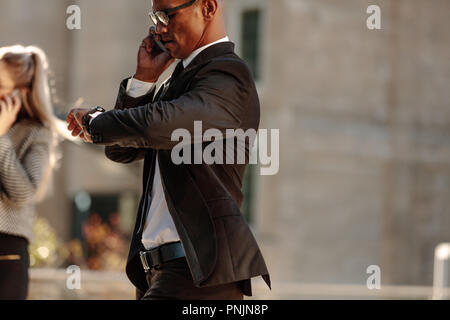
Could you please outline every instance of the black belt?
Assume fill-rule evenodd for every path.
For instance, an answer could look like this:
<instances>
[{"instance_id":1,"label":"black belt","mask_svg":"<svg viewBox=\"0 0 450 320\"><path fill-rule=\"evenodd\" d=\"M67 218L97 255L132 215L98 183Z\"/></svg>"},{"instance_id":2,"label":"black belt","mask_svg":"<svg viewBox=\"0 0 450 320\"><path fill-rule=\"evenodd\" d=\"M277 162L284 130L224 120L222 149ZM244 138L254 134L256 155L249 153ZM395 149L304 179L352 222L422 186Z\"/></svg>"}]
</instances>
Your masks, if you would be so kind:
<instances>
[{"instance_id":1,"label":"black belt","mask_svg":"<svg viewBox=\"0 0 450 320\"><path fill-rule=\"evenodd\" d=\"M140 257L142 265L146 273L152 269L160 267L164 263L178 258L185 257L185 253L183 248L180 242L165 244L156 248L146 251L140 251Z\"/></svg>"}]
</instances>

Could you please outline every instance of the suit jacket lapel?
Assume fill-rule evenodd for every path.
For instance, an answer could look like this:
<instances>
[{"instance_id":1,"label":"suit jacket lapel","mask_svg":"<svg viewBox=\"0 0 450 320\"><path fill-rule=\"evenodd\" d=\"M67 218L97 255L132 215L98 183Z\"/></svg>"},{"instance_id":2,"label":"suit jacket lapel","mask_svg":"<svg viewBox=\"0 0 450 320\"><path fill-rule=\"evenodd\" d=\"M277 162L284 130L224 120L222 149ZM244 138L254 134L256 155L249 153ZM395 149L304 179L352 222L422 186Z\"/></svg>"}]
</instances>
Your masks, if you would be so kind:
<instances>
[{"instance_id":1,"label":"suit jacket lapel","mask_svg":"<svg viewBox=\"0 0 450 320\"><path fill-rule=\"evenodd\" d=\"M161 97L162 100L172 100L177 93L179 95L185 92L180 92L180 86L185 83L191 72L206 63L210 62L213 58L224 55L234 53L235 44L231 42L222 42L209 47L204 50L194 58L192 62L177 75L176 79L171 80L168 88Z\"/></svg>"},{"instance_id":2,"label":"suit jacket lapel","mask_svg":"<svg viewBox=\"0 0 450 320\"><path fill-rule=\"evenodd\" d=\"M235 47L234 43L230 42L222 42L209 47L208 47L195 57L193 61L189 64L187 68L185 68L181 75L205 63L210 61L216 57L221 56L228 54L234 53L234 49Z\"/></svg>"}]
</instances>

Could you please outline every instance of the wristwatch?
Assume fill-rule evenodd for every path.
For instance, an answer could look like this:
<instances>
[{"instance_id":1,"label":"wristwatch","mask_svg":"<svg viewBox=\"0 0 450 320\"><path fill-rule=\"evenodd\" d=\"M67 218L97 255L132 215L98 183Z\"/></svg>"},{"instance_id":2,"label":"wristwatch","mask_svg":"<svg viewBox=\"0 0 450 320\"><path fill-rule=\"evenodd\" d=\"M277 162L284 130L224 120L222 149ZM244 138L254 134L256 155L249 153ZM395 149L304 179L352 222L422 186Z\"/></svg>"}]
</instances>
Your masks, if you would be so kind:
<instances>
[{"instance_id":1,"label":"wristwatch","mask_svg":"<svg viewBox=\"0 0 450 320\"><path fill-rule=\"evenodd\" d=\"M98 106L91 108L91 110L85 115L84 115L82 120L83 130L89 134L90 134L89 126L92 115L99 112L99 113L103 113L107 111L103 108L99 106Z\"/></svg>"}]
</instances>

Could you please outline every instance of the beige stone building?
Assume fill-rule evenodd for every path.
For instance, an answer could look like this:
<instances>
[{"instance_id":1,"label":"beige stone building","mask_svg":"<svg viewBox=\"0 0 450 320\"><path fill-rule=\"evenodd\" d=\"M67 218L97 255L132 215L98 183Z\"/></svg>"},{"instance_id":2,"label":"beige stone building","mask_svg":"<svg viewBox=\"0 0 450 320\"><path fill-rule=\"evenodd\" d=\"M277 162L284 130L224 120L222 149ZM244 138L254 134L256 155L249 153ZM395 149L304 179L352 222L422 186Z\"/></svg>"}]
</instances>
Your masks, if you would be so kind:
<instances>
[{"instance_id":1,"label":"beige stone building","mask_svg":"<svg viewBox=\"0 0 450 320\"><path fill-rule=\"evenodd\" d=\"M434 247L441 242L450 242L450 162L450 19L450 1L443 0L227 0L228 34L254 71L262 105L262 129L280 129L280 171L275 176L261 176L255 167L246 191L251 197L245 208L267 261L274 282L274 297L303 298L297 289L308 284L361 286L358 296L365 296L368 265L380 266L382 285L428 286L432 284ZM147 14L151 5L149 0L52 1L2 0L0 4L0 46L18 43L39 45L48 53L54 76L58 111L62 116L81 96L86 106L101 105L108 109L112 107L120 80L132 74L135 68L137 47L149 28ZM129 230L134 221L135 202L140 192L141 165L120 166L105 159L101 148L65 142L62 147L64 156L56 178L53 194L39 209L39 215L47 217L63 240L70 240L76 232L74 225L80 222L80 206L106 203L121 214L123 230ZM75 3L81 7L81 30L66 29L67 7ZM377 4L381 9L381 30L369 30L366 25L368 5Z\"/></svg>"}]
</instances>

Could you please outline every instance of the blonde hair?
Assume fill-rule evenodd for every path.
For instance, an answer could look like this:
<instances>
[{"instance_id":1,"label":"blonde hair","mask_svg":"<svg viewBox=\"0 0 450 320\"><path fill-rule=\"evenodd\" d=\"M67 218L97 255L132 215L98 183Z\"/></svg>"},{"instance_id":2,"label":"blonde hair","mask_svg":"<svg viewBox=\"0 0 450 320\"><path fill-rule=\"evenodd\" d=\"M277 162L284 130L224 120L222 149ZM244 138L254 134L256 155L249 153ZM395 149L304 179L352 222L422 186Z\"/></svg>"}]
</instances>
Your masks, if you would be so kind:
<instances>
[{"instance_id":1,"label":"blonde hair","mask_svg":"<svg viewBox=\"0 0 450 320\"><path fill-rule=\"evenodd\" d=\"M0 59L6 67L8 73L14 82L16 89L27 88L28 90L21 95L23 108L22 113L32 120L37 122L49 129L52 134L49 143L49 151L48 165L44 172L43 177L36 194L36 200L39 201L45 197L51 178L53 170L56 166L59 159L57 151L57 145L59 142L59 136L64 134L62 130L65 124L54 115L52 102L48 80L48 64L46 55L40 48L33 46L24 47L19 45L0 48Z\"/></svg>"}]
</instances>

